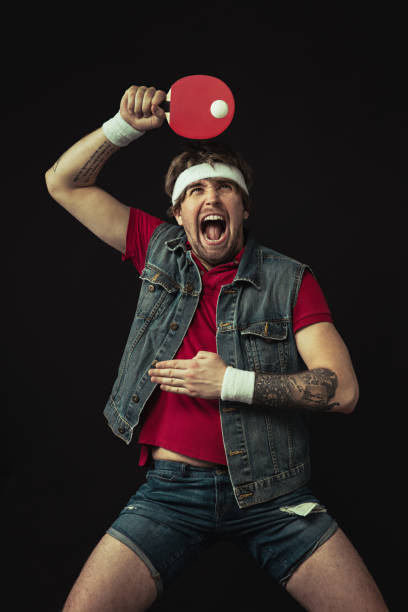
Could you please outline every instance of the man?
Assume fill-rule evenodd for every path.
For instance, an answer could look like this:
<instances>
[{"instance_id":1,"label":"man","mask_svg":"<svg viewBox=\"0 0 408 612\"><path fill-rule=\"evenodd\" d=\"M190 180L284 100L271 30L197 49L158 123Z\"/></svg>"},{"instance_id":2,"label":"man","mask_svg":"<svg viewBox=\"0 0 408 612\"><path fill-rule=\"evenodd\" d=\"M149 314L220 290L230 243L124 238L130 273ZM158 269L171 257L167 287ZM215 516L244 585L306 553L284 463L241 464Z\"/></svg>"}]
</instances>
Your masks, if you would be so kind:
<instances>
[{"instance_id":1,"label":"man","mask_svg":"<svg viewBox=\"0 0 408 612\"><path fill-rule=\"evenodd\" d=\"M310 471L307 431L303 416L316 412L352 412L358 400L358 386L347 348L331 321L330 311L311 271L303 264L260 245L243 229L250 212L250 169L238 154L211 143L186 152L173 159L166 178L166 190L172 199L173 225L122 204L94 184L101 167L114 152L163 124L165 93L152 87L132 86L123 94L118 115L71 147L45 175L50 194L83 224L134 263L143 281L136 313L105 413L112 431L129 444L136 424L141 423L141 464L150 463L145 482L128 503L92 553L68 597L64 611L145 610L190 561L218 537L228 538L255 556L262 567L308 610L382 611L388 609L363 562L335 521L307 487Z\"/></svg>"}]
</instances>

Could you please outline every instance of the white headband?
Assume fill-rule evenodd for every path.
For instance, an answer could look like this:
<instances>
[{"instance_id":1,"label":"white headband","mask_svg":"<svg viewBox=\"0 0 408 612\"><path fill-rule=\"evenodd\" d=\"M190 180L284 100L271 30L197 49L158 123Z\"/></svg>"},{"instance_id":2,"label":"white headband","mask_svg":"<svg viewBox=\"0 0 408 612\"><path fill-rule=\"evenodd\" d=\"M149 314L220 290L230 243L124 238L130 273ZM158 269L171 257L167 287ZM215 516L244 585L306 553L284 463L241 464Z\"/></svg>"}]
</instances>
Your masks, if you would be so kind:
<instances>
[{"instance_id":1,"label":"white headband","mask_svg":"<svg viewBox=\"0 0 408 612\"><path fill-rule=\"evenodd\" d=\"M183 171L178 177L173 188L172 201L174 206L179 197L187 186L192 183L202 179L213 178L223 178L230 179L237 183L244 191L245 193L249 195L248 189L246 185L244 177L240 170L234 166L230 166L222 163L215 163L214 167L208 163L204 163L192 166Z\"/></svg>"}]
</instances>

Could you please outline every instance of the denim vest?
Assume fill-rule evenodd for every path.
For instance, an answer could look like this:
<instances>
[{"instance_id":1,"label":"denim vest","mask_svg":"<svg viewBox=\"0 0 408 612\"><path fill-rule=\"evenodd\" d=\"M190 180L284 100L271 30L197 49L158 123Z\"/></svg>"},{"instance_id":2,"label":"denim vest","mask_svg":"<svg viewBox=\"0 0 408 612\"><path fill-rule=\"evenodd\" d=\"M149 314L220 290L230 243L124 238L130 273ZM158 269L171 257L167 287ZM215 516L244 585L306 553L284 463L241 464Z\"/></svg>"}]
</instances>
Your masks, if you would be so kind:
<instances>
[{"instance_id":1,"label":"denim vest","mask_svg":"<svg viewBox=\"0 0 408 612\"><path fill-rule=\"evenodd\" d=\"M195 313L202 287L200 273L186 245L186 235L182 227L164 223L156 228L149 243L145 266L141 275L142 285L135 315L111 394L105 407L104 414L114 434L129 444L143 408L157 385L150 381L148 371L154 362L172 359L179 348ZM221 288L217 304L216 336L217 352L228 366L257 372L292 373L307 369L297 351L292 325L292 312L306 265L260 245L249 235L236 275L232 283ZM294 411L281 411L265 406L220 400L219 405L223 439L230 478L239 508L254 505L290 492L305 484L310 478L309 438L304 416Z\"/></svg>"}]
</instances>

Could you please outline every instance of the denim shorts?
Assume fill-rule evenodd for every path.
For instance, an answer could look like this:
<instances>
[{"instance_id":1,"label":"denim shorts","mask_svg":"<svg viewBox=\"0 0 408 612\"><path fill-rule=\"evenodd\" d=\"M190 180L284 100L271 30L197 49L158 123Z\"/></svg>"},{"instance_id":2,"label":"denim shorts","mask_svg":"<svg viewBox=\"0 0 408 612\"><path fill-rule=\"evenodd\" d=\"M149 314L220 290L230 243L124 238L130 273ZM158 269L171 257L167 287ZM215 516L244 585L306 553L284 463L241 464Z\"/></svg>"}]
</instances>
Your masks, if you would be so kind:
<instances>
[{"instance_id":1,"label":"denim shorts","mask_svg":"<svg viewBox=\"0 0 408 612\"><path fill-rule=\"evenodd\" d=\"M145 563L150 570L160 596L165 587L176 579L206 548L220 540L233 542L240 548L250 553L273 579L285 586L295 569L335 532L338 525L305 485L291 493L269 501L240 509L234 495L227 468L198 468L185 463L159 460L147 471L146 481L131 498L107 532L133 550Z\"/></svg>"}]
</instances>

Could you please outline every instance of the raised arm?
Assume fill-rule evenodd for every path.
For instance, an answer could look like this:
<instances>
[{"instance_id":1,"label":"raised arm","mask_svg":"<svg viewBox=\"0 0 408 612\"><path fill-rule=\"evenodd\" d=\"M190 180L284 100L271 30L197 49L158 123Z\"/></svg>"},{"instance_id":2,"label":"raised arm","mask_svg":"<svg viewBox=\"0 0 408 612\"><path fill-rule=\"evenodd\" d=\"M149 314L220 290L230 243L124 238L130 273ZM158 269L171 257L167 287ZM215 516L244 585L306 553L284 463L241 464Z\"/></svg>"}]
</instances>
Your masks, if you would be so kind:
<instances>
[{"instance_id":1,"label":"raised arm","mask_svg":"<svg viewBox=\"0 0 408 612\"><path fill-rule=\"evenodd\" d=\"M82 138L64 153L45 174L46 183L50 195L69 212L98 237L119 251L124 252L126 247L126 236L130 209L95 184L100 171L109 158L123 146L146 131L160 127L164 121L165 113L159 106L166 96L165 92L152 87L132 86L124 93L120 105L120 115L111 120L109 128L100 128ZM126 138L116 138L115 129L121 134L126 134Z\"/></svg>"}]
</instances>

